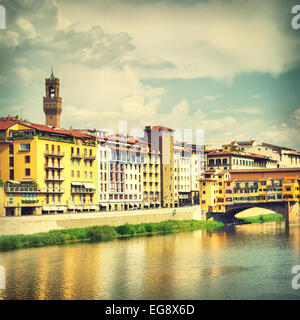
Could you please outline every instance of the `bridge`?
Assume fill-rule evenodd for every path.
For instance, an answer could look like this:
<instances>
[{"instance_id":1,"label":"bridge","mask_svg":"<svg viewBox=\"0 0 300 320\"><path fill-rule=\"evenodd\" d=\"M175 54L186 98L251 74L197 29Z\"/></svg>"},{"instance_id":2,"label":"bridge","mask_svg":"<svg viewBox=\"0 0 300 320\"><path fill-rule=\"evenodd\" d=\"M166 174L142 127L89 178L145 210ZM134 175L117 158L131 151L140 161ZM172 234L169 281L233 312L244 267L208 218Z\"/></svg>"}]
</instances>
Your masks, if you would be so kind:
<instances>
[{"instance_id":1,"label":"bridge","mask_svg":"<svg viewBox=\"0 0 300 320\"><path fill-rule=\"evenodd\" d=\"M212 217L215 221L220 221L226 224L233 223L241 223L241 219L236 218L235 215L245 210L252 208L260 208L272 210L274 212L283 215L285 219L286 224L295 223L300 222L300 209L299 202L295 201L274 201L272 202L243 202L231 204L225 206L225 212L207 212L207 219Z\"/></svg>"}]
</instances>

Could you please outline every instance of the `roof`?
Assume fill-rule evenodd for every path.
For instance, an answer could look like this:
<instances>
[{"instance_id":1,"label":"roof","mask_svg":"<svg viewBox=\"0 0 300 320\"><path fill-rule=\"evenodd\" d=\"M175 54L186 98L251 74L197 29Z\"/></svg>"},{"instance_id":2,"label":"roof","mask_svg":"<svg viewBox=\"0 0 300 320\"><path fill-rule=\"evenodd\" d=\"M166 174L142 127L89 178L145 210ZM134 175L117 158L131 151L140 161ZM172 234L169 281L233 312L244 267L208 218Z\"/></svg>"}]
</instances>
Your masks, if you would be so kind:
<instances>
[{"instance_id":1,"label":"roof","mask_svg":"<svg viewBox=\"0 0 300 320\"><path fill-rule=\"evenodd\" d=\"M58 128L54 128L39 124L32 123L28 123L29 126L37 130L47 132L60 134L72 136L78 138L83 138L96 139L96 137L95 136L80 132L76 130L69 130Z\"/></svg>"},{"instance_id":2,"label":"roof","mask_svg":"<svg viewBox=\"0 0 300 320\"><path fill-rule=\"evenodd\" d=\"M17 123L17 120L10 120L0 119L0 130L5 130L12 126L13 125Z\"/></svg>"},{"instance_id":3,"label":"roof","mask_svg":"<svg viewBox=\"0 0 300 320\"><path fill-rule=\"evenodd\" d=\"M99 141L100 140L102 139L106 140L120 142L122 142L134 144L138 143L143 144L148 144L148 143L142 140L140 140L130 137L121 137L121 138L117 136L103 136L101 137L97 137Z\"/></svg>"},{"instance_id":4,"label":"roof","mask_svg":"<svg viewBox=\"0 0 300 320\"><path fill-rule=\"evenodd\" d=\"M156 126L150 127L152 126L147 126L146 125L145 130L163 130L174 131L173 129L162 126Z\"/></svg>"},{"instance_id":5,"label":"roof","mask_svg":"<svg viewBox=\"0 0 300 320\"><path fill-rule=\"evenodd\" d=\"M263 172L264 173L281 172L300 172L300 168L265 168L261 169L241 169L227 170L231 173L246 173L246 174L254 172L255 173L259 173Z\"/></svg>"},{"instance_id":6,"label":"roof","mask_svg":"<svg viewBox=\"0 0 300 320\"><path fill-rule=\"evenodd\" d=\"M237 144L240 145L254 145L252 144L256 141L255 140L252 140L248 141L237 141Z\"/></svg>"},{"instance_id":7,"label":"roof","mask_svg":"<svg viewBox=\"0 0 300 320\"><path fill-rule=\"evenodd\" d=\"M295 149L287 148L288 147L283 147L267 143L264 143L263 141L262 146L267 147L268 147L281 150L282 148L282 150L286 150L295 151Z\"/></svg>"},{"instance_id":8,"label":"roof","mask_svg":"<svg viewBox=\"0 0 300 320\"><path fill-rule=\"evenodd\" d=\"M238 153L230 151L214 151L209 153L208 152L208 156L216 156L231 155L245 157L255 158L268 160L269 161L277 162L277 160L274 160L262 155L252 154L254 153Z\"/></svg>"}]
</instances>

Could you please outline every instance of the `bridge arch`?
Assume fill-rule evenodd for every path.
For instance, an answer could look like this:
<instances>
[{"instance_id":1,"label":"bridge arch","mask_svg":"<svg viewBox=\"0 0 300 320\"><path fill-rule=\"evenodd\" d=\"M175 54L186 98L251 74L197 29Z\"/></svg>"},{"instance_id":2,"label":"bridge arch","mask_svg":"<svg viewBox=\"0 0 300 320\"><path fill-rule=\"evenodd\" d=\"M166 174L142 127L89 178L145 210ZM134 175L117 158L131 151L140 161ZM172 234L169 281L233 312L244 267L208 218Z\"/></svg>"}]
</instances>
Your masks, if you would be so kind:
<instances>
[{"instance_id":1,"label":"bridge arch","mask_svg":"<svg viewBox=\"0 0 300 320\"><path fill-rule=\"evenodd\" d=\"M288 213L287 203L283 202L279 202L277 203L257 203L253 204L249 203L250 204L244 204L229 206L228 207L226 211L226 214L233 217L237 215L239 213L246 210L253 208L261 208L270 210L274 212L283 215L285 218Z\"/></svg>"},{"instance_id":2,"label":"bridge arch","mask_svg":"<svg viewBox=\"0 0 300 320\"><path fill-rule=\"evenodd\" d=\"M289 217L288 211L288 206L287 202L267 202L265 203L237 203L230 205L226 205L225 210L226 208L226 212L220 213L215 212L211 212L207 213L207 219L212 218L217 221L220 221L224 223L237 223L241 221L243 219L239 219L234 216L245 210L252 208L262 208L271 210L284 216L285 217L285 221L288 221Z\"/></svg>"}]
</instances>

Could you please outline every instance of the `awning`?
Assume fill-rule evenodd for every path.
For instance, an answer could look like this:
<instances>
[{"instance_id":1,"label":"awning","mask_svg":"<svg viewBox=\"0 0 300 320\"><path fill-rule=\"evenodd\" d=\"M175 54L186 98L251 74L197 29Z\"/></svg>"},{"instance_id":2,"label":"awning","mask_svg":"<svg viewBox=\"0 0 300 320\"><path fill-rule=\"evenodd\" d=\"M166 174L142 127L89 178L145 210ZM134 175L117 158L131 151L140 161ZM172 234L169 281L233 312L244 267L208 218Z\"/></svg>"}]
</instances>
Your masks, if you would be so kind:
<instances>
[{"instance_id":1,"label":"awning","mask_svg":"<svg viewBox=\"0 0 300 320\"><path fill-rule=\"evenodd\" d=\"M83 183L84 187L87 189L95 189L95 187L93 183Z\"/></svg>"},{"instance_id":2,"label":"awning","mask_svg":"<svg viewBox=\"0 0 300 320\"><path fill-rule=\"evenodd\" d=\"M99 209L98 208L96 205L92 205L90 209L95 210Z\"/></svg>"},{"instance_id":3,"label":"awning","mask_svg":"<svg viewBox=\"0 0 300 320\"><path fill-rule=\"evenodd\" d=\"M42 209L44 211L50 211L50 207L48 206L43 206Z\"/></svg>"},{"instance_id":4,"label":"awning","mask_svg":"<svg viewBox=\"0 0 300 320\"><path fill-rule=\"evenodd\" d=\"M22 182L10 180L6 182L14 184L19 184Z\"/></svg>"},{"instance_id":5,"label":"awning","mask_svg":"<svg viewBox=\"0 0 300 320\"><path fill-rule=\"evenodd\" d=\"M34 182L34 180L29 178L27 179L17 180L21 183L30 183Z\"/></svg>"},{"instance_id":6,"label":"awning","mask_svg":"<svg viewBox=\"0 0 300 320\"><path fill-rule=\"evenodd\" d=\"M71 182L71 185L76 186L81 186L84 184L81 182Z\"/></svg>"},{"instance_id":7,"label":"awning","mask_svg":"<svg viewBox=\"0 0 300 320\"><path fill-rule=\"evenodd\" d=\"M68 209L73 210L75 210L75 206L68 206Z\"/></svg>"}]
</instances>

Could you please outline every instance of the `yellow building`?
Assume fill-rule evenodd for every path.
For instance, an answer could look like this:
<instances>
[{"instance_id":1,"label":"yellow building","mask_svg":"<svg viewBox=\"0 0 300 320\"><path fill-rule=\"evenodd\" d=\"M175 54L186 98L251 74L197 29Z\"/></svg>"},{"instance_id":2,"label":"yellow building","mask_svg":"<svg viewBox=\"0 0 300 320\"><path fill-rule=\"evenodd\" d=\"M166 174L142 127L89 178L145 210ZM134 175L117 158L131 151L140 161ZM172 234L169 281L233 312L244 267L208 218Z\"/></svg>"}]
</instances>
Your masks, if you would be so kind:
<instances>
[{"instance_id":1,"label":"yellow building","mask_svg":"<svg viewBox=\"0 0 300 320\"><path fill-rule=\"evenodd\" d=\"M161 201L160 169L160 160L159 153L153 152L148 152L145 158L145 162L143 165L143 208L155 208L160 207Z\"/></svg>"},{"instance_id":2,"label":"yellow building","mask_svg":"<svg viewBox=\"0 0 300 320\"><path fill-rule=\"evenodd\" d=\"M283 187L283 200L286 201L299 201L299 178L298 180L296 176L287 176L284 178Z\"/></svg>"},{"instance_id":3,"label":"yellow building","mask_svg":"<svg viewBox=\"0 0 300 320\"><path fill-rule=\"evenodd\" d=\"M0 118L0 125L0 178L4 184L4 209L1 215L24 215L33 214L96 210L98 202L97 196L98 176L96 160L96 148L95 137L72 130L59 129L32 123L28 123L15 118Z\"/></svg>"},{"instance_id":4,"label":"yellow building","mask_svg":"<svg viewBox=\"0 0 300 320\"><path fill-rule=\"evenodd\" d=\"M234 171L226 171L208 170L203 175L199 182L200 186L200 203L203 212L226 212L226 206L234 204L270 202L277 201L277 202L286 201L300 201L300 176L280 176L280 173L275 170L268 178L260 177L253 177L249 174L243 178L233 178Z\"/></svg>"}]
</instances>

